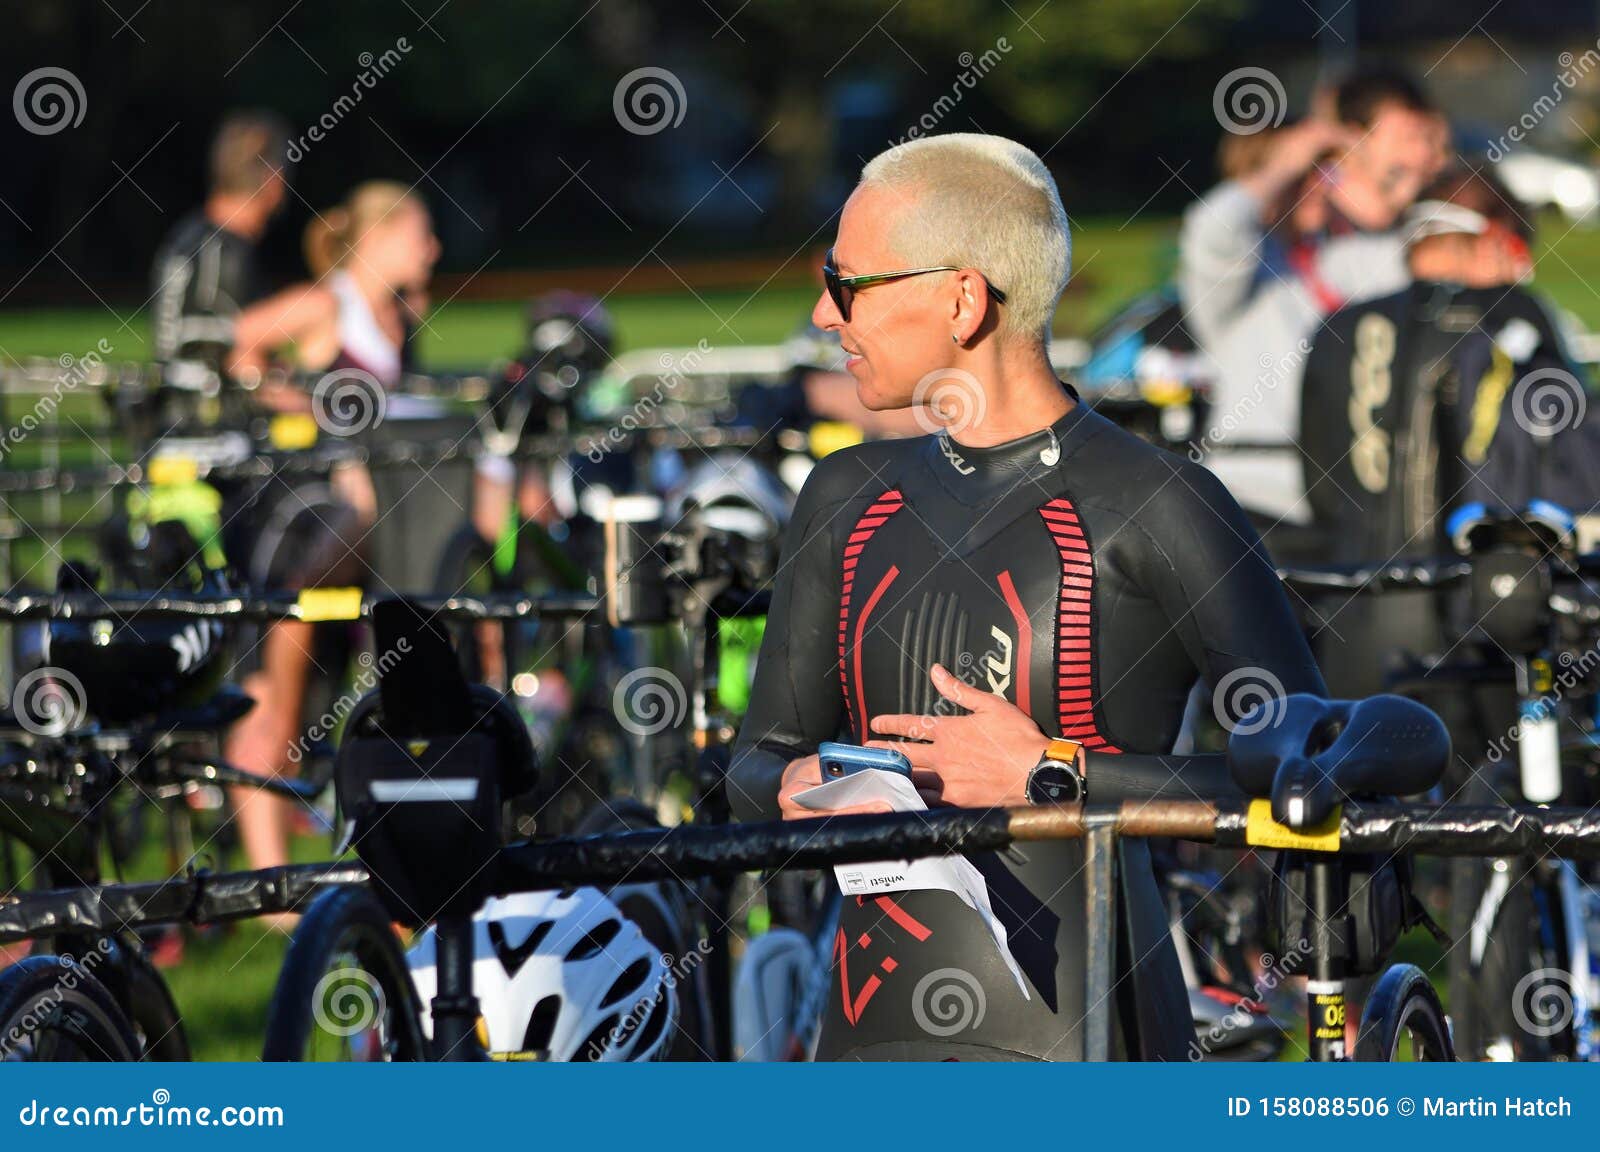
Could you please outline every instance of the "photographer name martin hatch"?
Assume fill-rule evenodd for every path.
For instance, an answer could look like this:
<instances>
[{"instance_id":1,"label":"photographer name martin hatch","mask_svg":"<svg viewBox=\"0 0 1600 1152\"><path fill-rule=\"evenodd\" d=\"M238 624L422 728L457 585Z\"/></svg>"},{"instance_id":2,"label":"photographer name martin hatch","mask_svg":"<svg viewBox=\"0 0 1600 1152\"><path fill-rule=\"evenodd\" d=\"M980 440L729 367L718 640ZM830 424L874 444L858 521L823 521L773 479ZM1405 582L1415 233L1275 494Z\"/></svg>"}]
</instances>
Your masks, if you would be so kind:
<instances>
[{"instance_id":1,"label":"photographer name martin hatch","mask_svg":"<svg viewBox=\"0 0 1600 1152\"><path fill-rule=\"evenodd\" d=\"M1425 1117L1504 1117L1519 1118L1548 1117L1568 1117L1572 1115L1571 1102L1563 1096L1546 1099L1507 1097L1501 1101L1479 1096L1460 1099L1437 1097L1423 1097L1421 1115Z\"/></svg>"}]
</instances>

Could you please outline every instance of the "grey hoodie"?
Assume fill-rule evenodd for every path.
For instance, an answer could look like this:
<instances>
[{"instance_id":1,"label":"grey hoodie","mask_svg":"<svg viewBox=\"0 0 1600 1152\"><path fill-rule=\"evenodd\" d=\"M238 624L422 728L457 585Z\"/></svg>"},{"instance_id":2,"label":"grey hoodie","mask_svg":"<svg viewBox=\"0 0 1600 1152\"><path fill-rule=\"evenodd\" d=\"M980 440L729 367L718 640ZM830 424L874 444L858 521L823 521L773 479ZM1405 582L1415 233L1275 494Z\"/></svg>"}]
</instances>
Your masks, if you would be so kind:
<instances>
[{"instance_id":1,"label":"grey hoodie","mask_svg":"<svg viewBox=\"0 0 1600 1152\"><path fill-rule=\"evenodd\" d=\"M1205 439L1207 462L1247 510L1300 525L1311 521L1300 454L1294 447L1300 419L1300 388L1304 361L1326 314L1311 286L1289 266L1274 266L1262 227L1262 202L1238 182L1224 182L1186 211L1180 238L1178 287L1190 329L1215 366L1210 426ZM1400 233L1392 231L1335 237L1324 242L1313 257L1316 278L1344 304L1393 293L1409 283Z\"/></svg>"}]
</instances>

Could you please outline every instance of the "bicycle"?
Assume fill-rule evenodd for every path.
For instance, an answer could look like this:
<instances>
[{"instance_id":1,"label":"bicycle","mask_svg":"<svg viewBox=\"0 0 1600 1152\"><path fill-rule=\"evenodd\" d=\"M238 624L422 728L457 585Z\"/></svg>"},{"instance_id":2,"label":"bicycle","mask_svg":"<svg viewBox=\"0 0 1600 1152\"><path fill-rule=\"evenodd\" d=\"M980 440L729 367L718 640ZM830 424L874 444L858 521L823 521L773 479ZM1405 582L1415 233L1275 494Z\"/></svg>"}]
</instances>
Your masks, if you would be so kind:
<instances>
[{"instance_id":1,"label":"bicycle","mask_svg":"<svg viewBox=\"0 0 1600 1152\"><path fill-rule=\"evenodd\" d=\"M125 727L105 729L93 723L46 736L21 725L13 715L0 716L0 832L30 851L42 881L50 888L92 889L102 883L101 861L110 829L111 801L118 793L235 785L256 787L306 803L315 793L299 782L266 780L223 764L214 752L221 734L249 705L248 699L224 693L206 709L160 714ZM17 1025L19 1036L65 1031L80 1035L85 1051L116 1059L188 1060L189 1048L181 1017L165 981L149 959L144 941L130 928L105 933L64 928L38 941L51 955L37 953L0 975L0 1019ZM32 1049L35 1058L49 1058L50 1044L13 1042L11 1029L0 1026L0 1045L10 1044L12 1055ZM77 1002L54 1004L63 983L73 973ZM21 1029L32 1008L37 1030ZM13 886L7 899L27 898Z\"/></svg>"},{"instance_id":2,"label":"bicycle","mask_svg":"<svg viewBox=\"0 0 1600 1152\"><path fill-rule=\"evenodd\" d=\"M765 611L765 596L757 592L770 575L775 540L752 541L702 525L692 512L674 534L636 523L613 523L607 531L608 620L617 627L639 627L681 619L696 638L685 706L692 717L693 794L687 807L697 818L727 810L720 800L731 728L717 702L720 675L719 622ZM321 897L295 934L270 1014L265 1059L299 1059L334 1053L408 1059L415 1049L387 1039L411 1035L408 1023L388 1021L394 1011L405 1018L415 993L388 980L398 968L395 949L371 958L371 968L342 962L351 955L346 938L368 939L373 905L357 896ZM731 1048L731 969L727 961L731 884L718 879L682 890L675 884L657 891L611 888L606 893L666 956L684 956L697 923L702 927L704 963L685 976L675 1050L681 1056L726 1054ZM410 722L412 707L395 703L432 693L473 698L473 724L503 724L515 706L490 688L467 689L445 635L401 603L374 615L374 623L396 651L404 635L406 656L384 672L377 690L352 713L347 730L355 751L340 751L347 775L383 751L381 741L399 723ZM441 989L451 965L472 960L475 902L439 899L438 882L428 881L428 894L390 892L385 900L392 916L414 926L429 924ZM329 1030L319 991L327 991L326 977L343 967L367 972L382 1041L362 1045L362 1052L318 1039ZM576 827L580 833L659 827L652 811L635 800L610 801L594 809ZM432 1013L436 1049L449 1052L462 1042L461 1021L447 1007ZM479 818L499 824L498 800L513 801L528 787L496 787L497 802L484 808ZM349 812L372 804L357 784L343 783L340 802ZM458 714L434 720L436 732L468 732ZM539 758L523 726L515 740L528 745L527 762L536 766ZM462 891L477 892L470 874L457 878ZM520 777L530 787L536 770ZM456 673L441 678L442 665Z\"/></svg>"},{"instance_id":3,"label":"bicycle","mask_svg":"<svg viewBox=\"0 0 1600 1152\"><path fill-rule=\"evenodd\" d=\"M1391 564L1382 569L1286 570L1285 579L1304 590L1336 588L1355 593L1423 588L1440 590L1453 652L1481 654L1432 660L1390 678L1391 690L1425 698L1447 684L1466 702L1467 714L1457 720L1487 746L1487 755L1475 756L1456 791L1469 803L1592 805L1600 797L1597 731L1600 684L1592 655L1600 621L1600 599L1593 581L1600 562L1574 553L1571 522L1558 508L1538 504L1517 512L1468 505L1451 517L1448 533L1460 552L1459 558ZM1593 872L1571 861L1528 857L1500 857L1486 862L1452 861L1449 978L1458 1045L1472 1058L1600 1059L1600 1005L1590 1002L1590 981L1600 973L1600 904L1590 896Z\"/></svg>"}]
</instances>

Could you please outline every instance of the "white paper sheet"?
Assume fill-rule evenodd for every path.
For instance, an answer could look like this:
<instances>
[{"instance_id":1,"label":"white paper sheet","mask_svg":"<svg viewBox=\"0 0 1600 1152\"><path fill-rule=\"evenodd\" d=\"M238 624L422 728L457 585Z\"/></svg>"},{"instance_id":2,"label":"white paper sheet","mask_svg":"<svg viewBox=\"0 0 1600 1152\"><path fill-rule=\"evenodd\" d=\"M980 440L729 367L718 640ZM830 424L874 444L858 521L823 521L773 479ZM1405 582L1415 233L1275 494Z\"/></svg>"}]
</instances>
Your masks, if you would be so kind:
<instances>
[{"instance_id":1,"label":"white paper sheet","mask_svg":"<svg viewBox=\"0 0 1600 1152\"><path fill-rule=\"evenodd\" d=\"M1009 948L1005 928L994 915L982 874L961 855L908 860L835 865L835 875L842 891L846 896L871 895L904 890L943 890L953 892L981 917L1025 999L1031 999L1025 980ZM794 795L794 802L805 808L823 813L877 801L885 802L896 812L926 810L926 804L908 777L888 770L867 769Z\"/></svg>"}]
</instances>

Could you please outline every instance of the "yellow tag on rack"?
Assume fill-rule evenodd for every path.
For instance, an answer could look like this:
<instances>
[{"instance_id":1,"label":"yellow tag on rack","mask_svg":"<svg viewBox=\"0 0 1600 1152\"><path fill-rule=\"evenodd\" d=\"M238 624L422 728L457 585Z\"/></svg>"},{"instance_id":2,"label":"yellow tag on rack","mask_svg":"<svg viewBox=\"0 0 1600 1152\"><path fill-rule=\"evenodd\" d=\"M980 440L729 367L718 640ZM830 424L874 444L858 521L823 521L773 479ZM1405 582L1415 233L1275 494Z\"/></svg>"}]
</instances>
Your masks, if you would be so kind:
<instances>
[{"instance_id":1,"label":"yellow tag on rack","mask_svg":"<svg viewBox=\"0 0 1600 1152\"><path fill-rule=\"evenodd\" d=\"M1338 852L1340 845L1340 823L1343 808L1337 807L1327 819L1312 829L1301 831L1292 829L1275 821L1271 815L1271 801L1264 799L1255 799L1250 802L1247 815L1246 841L1252 847L1328 852Z\"/></svg>"},{"instance_id":2,"label":"yellow tag on rack","mask_svg":"<svg viewBox=\"0 0 1600 1152\"><path fill-rule=\"evenodd\" d=\"M309 413L286 413L274 416L269 425L269 442L273 448L285 451L303 450L314 446L318 438L318 427L314 418Z\"/></svg>"},{"instance_id":3,"label":"yellow tag on rack","mask_svg":"<svg viewBox=\"0 0 1600 1152\"><path fill-rule=\"evenodd\" d=\"M198 479L199 472L198 463L193 457L175 456L157 456L149 462L147 473L150 484L158 486L168 486L192 483Z\"/></svg>"},{"instance_id":4,"label":"yellow tag on rack","mask_svg":"<svg viewBox=\"0 0 1600 1152\"><path fill-rule=\"evenodd\" d=\"M1141 382L1140 391L1142 398L1156 407L1164 407L1190 403L1193 397L1191 389L1181 381L1156 379Z\"/></svg>"},{"instance_id":5,"label":"yellow tag on rack","mask_svg":"<svg viewBox=\"0 0 1600 1152\"><path fill-rule=\"evenodd\" d=\"M308 622L335 621L351 621L360 619L362 600L361 588L351 587L302 589L297 600L301 620Z\"/></svg>"},{"instance_id":6,"label":"yellow tag on rack","mask_svg":"<svg viewBox=\"0 0 1600 1152\"><path fill-rule=\"evenodd\" d=\"M840 421L819 421L813 425L809 435L808 445L812 455L819 460L840 449L853 446L862 442L864 437L861 429L853 424Z\"/></svg>"}]
</instances>

